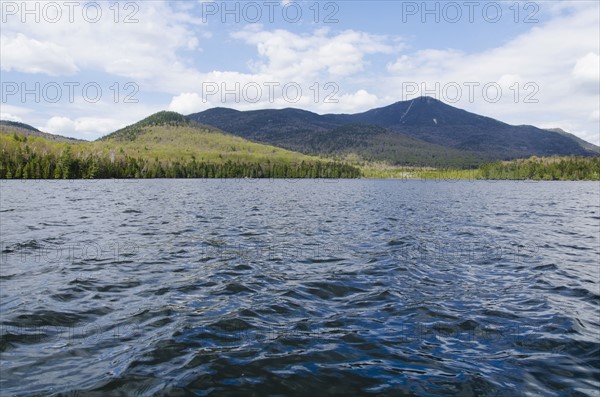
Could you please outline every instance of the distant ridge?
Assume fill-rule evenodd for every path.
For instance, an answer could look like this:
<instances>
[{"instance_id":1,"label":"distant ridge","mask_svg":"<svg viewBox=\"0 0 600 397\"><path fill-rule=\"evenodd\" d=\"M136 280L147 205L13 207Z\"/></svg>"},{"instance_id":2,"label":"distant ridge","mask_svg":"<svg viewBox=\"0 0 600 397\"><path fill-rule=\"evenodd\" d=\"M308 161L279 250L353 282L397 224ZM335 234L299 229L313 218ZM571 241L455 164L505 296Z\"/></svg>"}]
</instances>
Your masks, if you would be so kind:
<instances>
[{"instance_id":1,"label":"distant ridge","mask_svg":"<svg viewBox=\"0 0 600 397\"><path fill-rule=\"evenodd\" d=\"M429 96L407 101L403 101L357 114L317 114L306 110L290 108L243 111L219 107L186 116L173 111L160 111L97 140L148 146L173 142L169 150L176 154L200 150L195 146L208 139L211 143L210 158L240 157L229 153L240 147L247 148L249 157L256 150L261 153L261 161L268 159L267 153L276 149L287 149L290 153L281 155L298 158L302 155L317 156L340 161L356 161L379 162L395 165L471 168L490 161L536 157L564 156L600 157L600 148L560 129L545 130L526 125L516 126L450 106ZM12 121L0 121L0 133L42 137L58 142L76 142L80 140L42 132L28 124ZM145 155L137 147L136 155Z\"/></svg>"},{"instance_id":2,"label":"distant ridge","mask_svg":"<svg viewBox=\"0 0 600 397\"><path fill-rule=\"evenodd\" d=\"M550 128L545 130L548 130L546 131L554 132L558 133L562 135L570 138L576 141L583 147L593 152L600 154L600 147L595 145L580 138L571 133L567 132L560 128Z\"/></svg>"},{"instance_id":3,"label":"distant ridge","mask_svg":"<svg viewBox=\"0 0 600 397\"><path fill-rule=\"evenodd\" d=\"M357 144L357 127L350 128L346 139L337 138L335 152L344 153L351 151L365 158L373 157L373 147L380 147L384 142L397 149L391 150L379 149L378 159L397 164L405 164L408 148L401 144L411 138L412 146L411 162L434 164L445 163L450 156L461 162L498 160L557 155L598 156L598 152L588 143L571 135L537 128L533 126L515 126L487 117L475 114L449 105L430 97L421 97L408 101L403 101L357 114L328 114L322 115L298 109L240 111L224 108L215 108L186 116L191 120L214 126L225 131L253 140L311 154L331 154L331 132L338 136L340 127L361 125L367 130L373 131L372 127L380 127L379 133L371 135L372 139L362 134L360 140L367 148ZM414 145L417 140L421 145Z\"/></svg>"},{"instance_id":4,"label":"distant ridge","mask_svg":"<svg viewBox=\"0 0 600 397\"><path fill-rule=\"evenodd\" d=\"M13 134L15 133L26 136L43 137L50 140L57 142L74 142L83 141L75 138L66 137L59 135L43 132L32 126L31 125L20 122L5 120L0 120L0 133L7 134Z\"/></svg>"},{"instance_id":5,"label":"distant ridge","mask_svg":"<svg viewBox=\"0 0 600 397\"><path fill-rule=\"evenodd\" d=\"M20 122L5 120L0 120L0 125L3 126L18 128L26 130L28 130L36 132L41 132L36 128L30 125Z\"/></svg>"}]
</instances>

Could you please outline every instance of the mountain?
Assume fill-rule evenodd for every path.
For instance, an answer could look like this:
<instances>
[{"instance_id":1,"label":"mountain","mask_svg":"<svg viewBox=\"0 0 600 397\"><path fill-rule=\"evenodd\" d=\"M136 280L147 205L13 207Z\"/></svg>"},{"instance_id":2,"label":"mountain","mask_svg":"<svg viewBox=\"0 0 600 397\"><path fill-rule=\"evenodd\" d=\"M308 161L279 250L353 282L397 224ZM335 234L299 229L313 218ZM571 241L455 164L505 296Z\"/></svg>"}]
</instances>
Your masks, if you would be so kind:
<instances>
[{"instance_id":1,"label":"mountain","mask_svg":"<svg viewBox=\"0 0 600 397\"><path fill-rule=\"evenodd\" d=\"M288 162L315 161L319 159L277 147L253 142L239 136L224 132L212 126L205 125L195 122L176 112L161 111L140 121L101 138L95 142L121 148L132 155L145 158L156 157L165 161L185 161L193 158L200 161L221 162L229 160L233 161L266 162Z\"/></svg>"},{"instance_id":2,"label":"mountain","mask_svg":"<svg viewBox=\"0 0 600 397\"><path fill-rule=\"evenodd\" d=\"M289 149L308 153L324 155L339 158L351 158L357 154L364 160L372 162L387 162L391 159L397 159L394 163L405 165L429 165L462 167L467 166L474 166L484 160L478 155L430 143L402 134L396 133L385 128L371 124L349 124L310 134L303 133L290 135L285 144Z\"/></svg>"},{"instance_id":3,"label":"mountain","mask_svg":"<svg viewBox=\"0 0 600 397\"><path fill-rule=\"evenodd\" d=\"M350 123L341 123L328 121L326 117L304 110L288 108L280 110L261 110L244 112L226 108L214 108L203 112L186 116L191 120L201 123L214 126L228 132L261 142L267 142L284 146L288 141L298 139L298 135L325 132L341 125Z\"/></svg>"},{"instance_id":4,"label":"mountain","mask_svg":"<svg viewBox=\"0 0 600 397\"><path fill-rule=\"evenodd\" d=\"M244 112L225 108L214 108L203 112L186 116L193 121L214 126L220 129L254 141L268 144L307 154L346 157L354 154L367 161L383 161L398 164L451 166L467 166L481 163L485 158L478 154L454 149L417 139L401 133L397 133L373 123L369 124L353 120L347 115L321 115L303 110L288 108L280 110L270 109Z\"/></svg>"},{"instance_id":5,"label":"mountain","mask_svg":"<svg viewBox=\"0 0 600 397\"><path fill-rule=\"evenodd\" d=\"M160 112L93 142L83 141L62 142L44 135L27 136L19 132L0 134L0 179L81 178L340 178L354 178L360 176L360 170L350 165L309 156L280 148L249 141L245 139L219 130L214 127L198 124L177 113L171 112Z\"/></svg>"},{"instance_id":6,"label":"mountain","mask_svg":"<svg viewBox=\"0 0 600 397\"><path fill-rule=\"evenodd\" d=\"M425 141L459 149L487 153L499 159L506 159L535 156L565 155L591 155L578 142L563 135L531 126L515 126L456 108L430 97L422 97L409 101L399 102L383 108L376 109L347 117L354 122L369 123L385 127L397 132L403 133Z\"/></svg>"},{"instance_id":7,"label":"mountain","mask_svg":"<svg viewBox=\"0 0 600 397\"><path fill-rule=\"evenodd\" d=\"M228 132L253 140L311 154L327 154L332 152L332 138L336 143L334 152L341 153L352 152L366 159L373 158L375 147L376 158L395 164L416 163L420 164L443 165L452 160L466 164L495 160L506 160L533 156L572 155L590 156L597 155L572 137L530 126L513 126L494 119L465 111L429 97L422 97L402 102L356 114L331 114L321 115L298 109L239 111L223 108L216 108L186 116L191 120L214 126ZM345 127L349 133L340 135L340 127Z\"/></svg>"},{"instance_id":8,"label":"mountain","mask_svg":"<svg viewBox=\"0 0 600 397\"><path fill-rule=\"evenodd\" d=\"M49 133L43 132L32 126L21 122L10 121L6 120L0 120L0 134L17 134L28 137L31 136L38 137L42 137L49 140L57 142L76 142L81 140L73 138L66 137Z\"/></svg>"},{"instance_id":9,"label":"mountain","mask_svg":"<svg viewBox=\"0 0 600 397\"><path fill-rule=\"evenodd\" d=\"M41 132L27 124L11 122L0 122L0 179L115 178L353 178L361 176L374 177L407 177L406 169L390 167L389 158L401 159L409 165L423 165L427 163L438 166L473 167L486 160L479 153L463 151L427 142L378 125L361 123L337 125L340 117L345 121L370 117L370 114L320 116L309 112L286 109L282 111L260 111L254 113L256 123L267 112L271 122L291 134L279 134L279 139L287 138L287 144L296 145L309 151L324 153L326 157L315 157L252 141L197 122L190 118L174 112L159 112L93 142L75 140ZM525 171L519 178L598 180L600 156L586 158L580 157L529 159ZM512 166L508 163L481 164L477 175L503 179ZM221 119L232 125L244 118L245 113L224 109L214 109L208 114L227 115ZM559 136L572 140L568 133L562 131ZM267 137L268 128L259 129L260 133ZM555 135L558 131L544 131L548 135ZM519 171L525 170L524 163L519 163ZM358 155L371 162L362 163ZM399 121L408 115L405 110ZM360 164L361 169L349 164Z\"/></svg>"},{"instance_id":10,"label":"mountain","mask_svg":"<svg viewBox=\"0 0 600 397\"><path fill-rule=\"evenodd\" d=\"M143 135L147 128L159 126L166 127L176 127L189 126L191 123L189 119L179 113L168 111L161 111L150 116L133 124L116 131L99 139L104 141L111 140L127 142L125 141L133 141L142 135Z\"/></svg>"},{"instance_id":11,"label":"mountain","mask_svg":"<svg viewBox=\"0 0 600 397\"><path fill-rule=\"evenodd\" d=\"M574 140L580 144L580 146L581 146L590 151L600 154L600 147L595 145L580 138L572 134L567 132L560 128L549 128L551 129L546 129L547 131L559 133L560 134Z\"/></svg>"}]
</instances>

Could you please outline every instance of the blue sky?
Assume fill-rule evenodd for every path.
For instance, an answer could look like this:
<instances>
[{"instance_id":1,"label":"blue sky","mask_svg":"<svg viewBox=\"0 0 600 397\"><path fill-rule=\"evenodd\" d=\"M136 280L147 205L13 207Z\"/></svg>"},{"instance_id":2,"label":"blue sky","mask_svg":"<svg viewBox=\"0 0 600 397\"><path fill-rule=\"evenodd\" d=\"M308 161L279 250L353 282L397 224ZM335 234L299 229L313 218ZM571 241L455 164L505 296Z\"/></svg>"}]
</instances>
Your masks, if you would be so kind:
<instances>
[{"instance_id":1,"label":"blue sky","mask_svg":"<svg viewBox=\"0 0 600 397\"><path fill-rule=\"evenodd\" d=\"M92 140L165 108L187 114L218 106L246 109L297 107L321 113L354 113L427 94L455 106L514 124L531 124L541 127L560 127L598 145L599 141L600 72L599 65L600 10L598 1L505 2L447 1L269 1L241 2L181 1L26 2L1 1L0 59L2 91L0 117L29 123L45 131Z\"/></svg>"}]
</instances>

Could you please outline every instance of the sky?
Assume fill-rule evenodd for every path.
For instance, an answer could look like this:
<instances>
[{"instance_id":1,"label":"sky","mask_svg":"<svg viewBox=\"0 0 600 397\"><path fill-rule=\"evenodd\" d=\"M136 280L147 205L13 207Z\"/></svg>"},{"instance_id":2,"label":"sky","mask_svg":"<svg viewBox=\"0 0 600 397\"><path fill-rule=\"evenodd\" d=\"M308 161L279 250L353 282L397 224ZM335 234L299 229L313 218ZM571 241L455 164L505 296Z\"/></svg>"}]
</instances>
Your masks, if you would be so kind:
<instances>
[{"instance_id":1,"label":"sky","mask_svg":"<svg viewBox=\"0 0 600 397\"><path fill-rule=\"evenodd\" d=\"M600 1L255 1L87 1L0 1L0 55L1 85L0 118L28 123L44 131L87 140L95 139L164 109L189 114L215 107L227 107L242 110L270 108L300 108L320 113L356 113L425 95L463 109L516 125L529 124L544 128L562 128L590 142L600 145Z\"/></svg>"}]
</instances>

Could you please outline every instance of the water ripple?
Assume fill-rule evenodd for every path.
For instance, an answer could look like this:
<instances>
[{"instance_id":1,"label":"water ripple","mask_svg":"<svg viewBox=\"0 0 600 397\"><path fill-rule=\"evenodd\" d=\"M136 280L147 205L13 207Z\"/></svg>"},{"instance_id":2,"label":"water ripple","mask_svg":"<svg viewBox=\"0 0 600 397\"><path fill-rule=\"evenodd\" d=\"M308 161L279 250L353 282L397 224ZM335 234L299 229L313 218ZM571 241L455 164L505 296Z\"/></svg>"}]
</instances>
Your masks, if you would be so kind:
<instances>
[{"instance_id":1,"label":"water ripple","mask_svg":"<svg viewBox=\"0 0 600 397\"><path fill-rule=\"evenodd\" d=\"M556 396L570 395L595 396L600 388L599 302L600 219L599 186L593 183L562 183L374 181L153 181L56 181L2 181L0 203L2 226L0 281L0 387L3 395L105 396L110 395L167 396L253 395Z\"/></svg>"}]
</instances>

